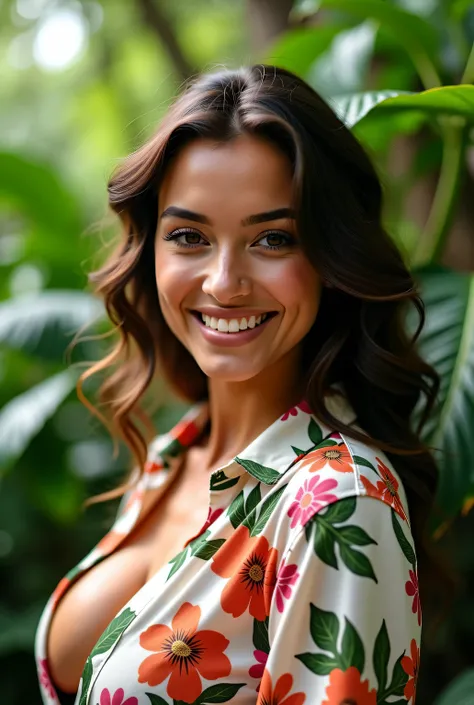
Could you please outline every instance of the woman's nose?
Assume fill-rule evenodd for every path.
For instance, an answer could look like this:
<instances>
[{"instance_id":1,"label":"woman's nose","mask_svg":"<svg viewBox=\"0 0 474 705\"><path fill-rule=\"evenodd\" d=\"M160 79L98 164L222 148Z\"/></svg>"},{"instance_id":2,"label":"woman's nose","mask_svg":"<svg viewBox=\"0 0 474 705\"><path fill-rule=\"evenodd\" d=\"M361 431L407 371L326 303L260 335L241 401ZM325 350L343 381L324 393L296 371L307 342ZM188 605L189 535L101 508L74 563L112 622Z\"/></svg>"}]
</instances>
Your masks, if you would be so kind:
<instances>
[{"instance_id":1,"label":"woman's nose","mask_svg":"<svg viewBox=\"0 0 474 705\"><path fill-rule=\"evenodd\" d=\"M203 292L223 304L227 303L232 299L242 296L247 296L251 291L251 282L249 274L244 271L243 263L238 258L227 255L223 255L216 258L209 266L202 287Z\"/></svg>"}]
</instances>

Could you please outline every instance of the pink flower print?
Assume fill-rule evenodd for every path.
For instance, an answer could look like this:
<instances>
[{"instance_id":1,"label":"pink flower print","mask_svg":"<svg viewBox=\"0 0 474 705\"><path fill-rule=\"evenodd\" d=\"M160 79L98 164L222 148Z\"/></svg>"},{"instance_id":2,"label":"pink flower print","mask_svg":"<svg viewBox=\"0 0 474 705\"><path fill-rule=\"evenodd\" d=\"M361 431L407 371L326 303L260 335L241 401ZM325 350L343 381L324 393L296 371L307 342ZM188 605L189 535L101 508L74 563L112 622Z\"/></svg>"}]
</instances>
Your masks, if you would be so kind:
<instances>
[{"instance_id":1,"label":"pink flower print","mask_svg":"<svg viewBox=\"0 0 474 705\"><path fill-rule=\"evenodd\" d=\"M406 582L405 587L406 592L408 596L413 597L412 608L412 613L417 613L418 625L421 626L421 605L419 593L419 587L418 578L416 572L409 570L410 580Z\"/></svg>"},{"instance_id":2,"label":"pink flower print","mask_svg":"<svg viewBox=\"0 0 474 705\"><path fill-rule=\"evenodd\" d=\"M305 480L302 486L298 490L294 500L288 511L288 516L293 518L290 525L293 529L298 523L304 526L312 517L316 513L329 504L337 500L337 496L327 491L334 489L338 484L335 479L331 479L321 480L319 475L314 475L312 478Z\"/></svg>"},{"instance_id":3,"label":"pink flower print","mask_svg":"<svg viewBox=\"0 0 474 705\"><path fill-rule=\"evenodd\" d=\"M249 675L253 678L258 678L260 681L264 672L266 663L268 659L268 654L263 651L259 650L254 650L254 656L257 662L249 670ZM258 692L260 688L260 682L255 690Z\"/></svg>"},{"instance_id":4,"label":"pink flower print","mask_svg":"<svg viewBox=\"0 0 474 705\"><path fill-rule=\"evenodd\" d=\"M297 416L298 412L298 409L303 412L308 414L312 413L309 405L306 400L303 400L295 406L290 408L281 418L281 421L285 421L291 416Z\"/></svg>"},{"instance_id":5,"label":"pink flower print","mask_svg":"<svg viewBox=\"0 0 474 705\"><path fill-rule=\"evenodd\" d=\"M283 560L279 569L277 576L275 590L277 610L281 613L284 611L284 600L291 598L292 587L296 582L299 576L297 572L297 564L285 565L285 560Z\"/></svg>"},{"instance_id":6,"label":"pink flower print","mask_svg":"<svg viewBox=\"0 0 474 705\"><path fill-rule=\"evenodd\" d=\"M117 689L112 697L110 691L106 688L102 690L100 697L100 705L138 705L138 701L137 697L133 696L128 698L124 701L124 690L121 688Z\"/></svg>"},{"instance_id":7,"label":"pink flower print","mask_svg":"<svg viewBox=\"0 0 474 705\"><path fill-rule=\"evenodd\" d=\"M41 659L38 663L38 670L39 680L41 684L44 689L48 694L51 699L56 699L56 693L51 681L49 673L49 668L48 663L46 659Z\"/></svg>"}]
</instances>

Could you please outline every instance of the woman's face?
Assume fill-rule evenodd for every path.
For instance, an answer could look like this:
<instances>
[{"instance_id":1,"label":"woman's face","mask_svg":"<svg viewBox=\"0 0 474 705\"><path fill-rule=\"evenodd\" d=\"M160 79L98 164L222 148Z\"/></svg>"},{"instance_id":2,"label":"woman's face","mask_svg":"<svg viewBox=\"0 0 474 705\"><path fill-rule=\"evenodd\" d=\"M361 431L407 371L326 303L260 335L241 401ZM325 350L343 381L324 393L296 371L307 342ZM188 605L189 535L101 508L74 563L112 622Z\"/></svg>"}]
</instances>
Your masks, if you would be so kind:
<instances>
[{"instance_id":1,"label":"woman's face","mask_svg":"<svg viewBox=\"0 0 474 705\"><path fill-rule=\"evenodd\" d=\"M250 380L277 363L298 364L300 343L313 325L318 311L321 289L321 279L301 249L292 210L292 172L289 160L276 148L264 140L245 135L225 143L199 139L184 147L169 167L162 182L158 199L159 209L155 248L156 280L161 310L170 329L188 350L207 377L236 382Z\"/></svg>"}]
</instances>

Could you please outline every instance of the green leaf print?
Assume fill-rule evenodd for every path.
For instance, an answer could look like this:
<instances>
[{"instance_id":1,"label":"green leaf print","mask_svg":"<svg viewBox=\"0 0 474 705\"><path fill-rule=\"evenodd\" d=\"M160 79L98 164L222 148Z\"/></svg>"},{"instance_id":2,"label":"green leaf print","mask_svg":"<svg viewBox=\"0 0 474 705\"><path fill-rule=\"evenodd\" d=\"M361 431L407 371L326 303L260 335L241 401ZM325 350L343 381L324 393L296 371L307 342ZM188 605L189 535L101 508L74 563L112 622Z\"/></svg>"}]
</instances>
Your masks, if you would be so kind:
<instances>
[{"instance_id":1,"label":"green leaf print","mask_svg":"<svg viewBox=\"0 0 474 705\"><path fill-rule=\"evenodd\" d=\"M312 417L308 427L308 435L311 441L315 446L321 443L323 438L322 430Z\"/></svg>"},{"instance_id":2,"label":"green leaf print","mask_svg":"<svg viewBox=\"0 0 474 705\"><path fill-rule=\"evenodd\" d=\"M341 559L348 569L352 572L363 577L367 577L378 582L369 559L361 552L353 548L353 546L364 546L377 543L362 528L355 525L336 526L346 521L354 514L356 507L356 498L352 497L339 500L328 507L325 511L315 514L308 524L315 525L313 540L314 551L321 561L334 568L339 569L338 562L335 551L335 545L338 544ZM306 537L309 541L309 534L306 530Z\"/></svg>"},{"instance_id":3,"label":"green leaf print","mask_svg":"<svg viewBox=\"0 0 474 705\"><path fill-rule=\"evenodd\" d=\"M332 524L338 524L347 521L354 513L356 509L356 497L348 497L332 503L322 512L318 514L319 517L323 517L326 521Z\"/></svg>"},{"instance_id":4,"label":"green leaf print","mask_svg":"<svg viewBox=\"0 0 474 705\"><path fill-rule=\"evenodd\" d=\"M244 502L244 494L242 490L234 499L228 509L227 514L229 518L234 529L238 527L245 519Z\"/></svg>"},{"instance_id":5,"label":"green leaf print","mask_svg":"<svg viewBox=\"0 0 474 705\"><path fill-rule=\"evenodd\" d=\"M395 663L390 684L386 691L383 694L383 700L390 696L402 696L404 692L404 689L408 680L408 675L402 668L401 662L406 652L403 652Z\"/></svg>"},{"instance_id":6,"label":"green leaf print","mask_svg":"<svg viewBox=\"0 0 474 705\"><path fill-rule=\"evenodd\" d=\"M318 526L314 525L315 534L314 539L314 549L317 556L325 563L336 569L338 569L337 559L335 553L335 540L333 535L322 524Z\"/></svg>"},{"instance_id":7,"label":"green leaf print","mask_svg":"<svg viewBox=\"0 0 474 705\"><path fill-rule=\"evenodd\" d=\"M219 549L225 542L225 539L217 539L202 543L194 553L195 556L204 560L210 560Z\"/></svg>"},{"instance_id":8,"label":"green leaf print","mask_svg":"<svg viewBox=\"0 0 474 705\"><path fill-rule=\"evenodd\" d=\"M341 665L337 656L328 656L324 654L318 654L304 653L302 654L296 655L296 658L302 662L307 668L317 675L326 676L330 674L333 669L337 668Z\"/></svg>"},{"instance_id":9,"label":"green leaf print","mask_svg":"<svg viewBox=\"0 0 474 705\"><path fill-rule=\"evenodd\" d=\"M251 536L259 535L265 527L279 500L286 488L286 484L276 492L267 497L263 503L257 520L250 532Z\"/></svg>"},{"instance_id":10,"label":"green leaf print","mask_svg":"<svg viewBox=\"0 0 474 705\"><path fill-rule=\"evenodd\" d=\"M202 692L200 696L194 701L193 705L210 705L227 702L232 699L245 684L230 684L222 683L211 686Z\"/></svg>"},{"instance_id":11,"label":"green leaf print","mask_svg":"<svg viewBox=\"0 0 474 705\"><path fill-rule=\"evenodd\" d=\"M375 467L370 461L365 458L358 456L354 455L353 458L354 463L357 465L366 467L372 470L378 475L379 475L379 473Z\"/></svg>"},{"instance_id":12,"label":"green leaf print","mask_svg":"<svg viewBox=\"0 0 474 705\"><path fill-rule=\"evenodd\" d=\"M243 459L236 457L235 460L238 463L253 476L260 481L269 484L275 484L280 477L280 473L273 469L264 466L251 460Z\"/></svg>"},{"instance_id":13,"label":"green leaf print","mask_svg":"<svg viewBox=\"0 0 474 705\"><path fill-rule=\"evenodd\" d=\"M149 698L150 702L150 705L168 705L170 704L161 697L161 696L151 693L145 693L145 695Z\"/></svg>"},{"instance_id":14,"label":"green leaf print","mask_svg":"<svg viewBox=\"0 0 474 705\"><path fill-rule=\"evenodd\" d=\"M210 530L207 530L197 537L190 543L188 545L191 549L191 555L195 555L197 552L206 541L207 537L211 534Z\"/></svg>"},{"instance_id":15,"label":"green leaf print","mask_svg":"<svg viewBox=\"0 0 474 705\"><path fill-rule=\"evenodd\" d=\"M298 448L294 446L290 446L297 457L303 455L309 452Z\"/></svg>"},{"instance_id":16,"label":"green leaf print","mask_svg":"<svg viewBox=\"0 0 474 705\"><path fill-rule=\"evenodd\" d=\"M94 647L90 656L91 658L95 656L106 652L118 641L122 634L134 619L136 615L130 608L125 608L120 614L116 616L105 630Z\"/></svg>"},{"instance_id":17,"label":"green leaf print","mask_svg":"<svg viewBox=\"0 0 474 705\"><path fill-rule=\"evenodd\" d=\"M270 650L269 640L268 633L268 626L269 618L267 617L264 621L260 621L254 618L253 631L253 643L256 649L263 652L268 654Z\"/></svg>"},{"instance_id":18,"label":"green leaf print","mask_svg":"<svg viewBox=\"0 0 474 705\"><path fill-rule=\"evenodd\" d=\"M87 705L87 699L93 673L93 669L92 664L91 657L90 655L87 659L82 675L81 680L81 693L79 703L79 705Z\"/></svg>"},{"instance_id":19,"label":"green leaf print","mask_svg":"<svg viewBox=\"0 0 474 705\"><path fill-rule=\"evenodd\" d=\"M341 559L349 570L354 573L354 574L373 579L376 584L378 582L369 559L359 551L354 550L350 546L343 543L339 544Z\"/></svg>"},{"instance_id":20,"label":"green leaf print","mask_svg":"<svg viewBox=\"0 0 474 705\"><path fill-rule=\"evenodd\" d=\"M385 689L387 682L387 678L388 664L390 656L390 643L387 628L384 620L375 641L373 655L373 664L374 670L378 683L378 692L382 693Z\"/></svg>"},{"instance_id":21,"label":"green leaf print","mask_svg":"<svg viewBox=\"0 0 474 705\"><path fill-rule=\"evenodd\" d=\"M186 559L188 552L188 546L184 549L168 562L173 565L170 571L166 580L169 580L179 569L184 563Z\"/></svg>"},{"instance_id":22,"label":"green leaf print","mask_svg":"<svg viewBox=\"0 0 474 705\"><path fill-rule=\"evenodd\" d=\"M261 502L261 497L260 484L257 484L250 492L245 503L245 515L248 516L257 506Z\"/></svg>"},{"instance_id":23,"label":"green leaf print","mask_svg":"<svg viewBox=\"0 0 474 705\"><path fill-rule=\"evenodd\" d=\"M232 478L228 478L222 470L216 472L211 475L210 486L211 491L222 491L230 488L239 483L240 477Z\"/></svg>"},{"instance_id":24,"label":"green leaf print","mask_svg":"<svg viewBox=\"0 0 474 705\"><path fill-rule=\"evenodd\" d=\"M416 557L414 551L406 537L400 524L397 518L396 512L392 509L391 513L392 517L392 523L394 531L396 537L400 547L408 562L415 568L416 564Z\"/></svg>"},{"instance_id":25,"label":"green leaf print","mask_svg":"<svg viewBox=\"0 0 474 705\"><path fill-rule=\"evenodd\" d=\"M317 646L336 655L337 651L337 642L339 631L339 620L336 614L320 609L311 603L310 631L313 639Z\"/></svg>"},{"instance_id":26,"label":"green leaf print","mask_svg":"<svg viewBox=\"0 0 474 705\"><path fill-rule=\"evenodd\" d=\"M365 653L363 643L358 633L350 621L345 617L345 627L341 647L341 653L342 661L344 664L344 670L346 670L354 665L361 674L363 672L365 663Z\"/></svg>"}]
</instances>

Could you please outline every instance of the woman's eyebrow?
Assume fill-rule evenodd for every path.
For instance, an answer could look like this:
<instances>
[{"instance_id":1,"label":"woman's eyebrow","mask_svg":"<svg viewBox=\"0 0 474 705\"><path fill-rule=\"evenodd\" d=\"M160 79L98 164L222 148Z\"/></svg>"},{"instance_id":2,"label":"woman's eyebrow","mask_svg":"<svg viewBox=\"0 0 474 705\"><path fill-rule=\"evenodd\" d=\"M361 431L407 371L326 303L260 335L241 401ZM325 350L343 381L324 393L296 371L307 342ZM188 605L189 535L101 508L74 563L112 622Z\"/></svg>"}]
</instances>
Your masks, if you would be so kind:
<instances>
[{"instance_id":1,"label":"woman's eyebrow","mask_svg":"<svg viewBox=\"0 0 474 705\"><path fill-rule=\"evenodd\" d=\"M293 209L285 207L248 216L241 221L241 226L247 226L284 218L295 219L296 215ZM177 217L208 225L212 225L212 221L204 215L193 211L176 206L168 206L161 215L160 219L167 217Z\"/></svg>"}]
</instances>

